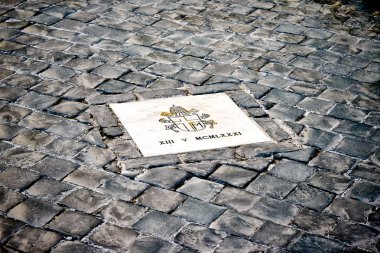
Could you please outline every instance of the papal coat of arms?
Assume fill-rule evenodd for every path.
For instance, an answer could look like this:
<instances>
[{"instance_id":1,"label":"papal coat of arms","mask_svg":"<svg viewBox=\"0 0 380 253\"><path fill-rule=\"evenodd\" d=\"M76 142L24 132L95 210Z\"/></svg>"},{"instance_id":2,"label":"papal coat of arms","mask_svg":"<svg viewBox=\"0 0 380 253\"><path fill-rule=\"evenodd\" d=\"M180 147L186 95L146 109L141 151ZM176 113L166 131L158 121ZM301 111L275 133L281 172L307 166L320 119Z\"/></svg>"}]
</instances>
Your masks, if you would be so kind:
<instances>
[{"instance_id":1,"label":"papal coat of arms","mask_svg":"<svg viewBox=\"0 0 380 253\"><path fill-rule=\"evenodd\" d=\"M216 123L217 124L214 120L206 120L211 116L205 113L199 114L199 110L193 109L187 110L181 106L177 106L173 105L168 112L163 112L159 115L166 117L158 120L163 123L167 123L166 130L171 130L175 132L184 131L190 132L194 132L199 131L204 129L208 126L212 129Z\"/></svg>"}]
</instances>

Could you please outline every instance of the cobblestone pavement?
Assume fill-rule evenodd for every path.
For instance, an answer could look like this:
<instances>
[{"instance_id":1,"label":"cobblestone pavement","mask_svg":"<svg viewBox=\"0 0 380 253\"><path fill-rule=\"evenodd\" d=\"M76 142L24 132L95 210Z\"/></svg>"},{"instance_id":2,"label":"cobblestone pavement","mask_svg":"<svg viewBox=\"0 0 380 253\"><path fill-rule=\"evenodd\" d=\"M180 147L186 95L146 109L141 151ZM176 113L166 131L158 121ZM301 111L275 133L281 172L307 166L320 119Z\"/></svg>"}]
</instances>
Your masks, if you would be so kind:
<instances>
[{"instance_id":1,"label":"cobblestone pavement","mask_svg":"<svg viewBox=\"0 0 380 253\"><path fill-rule=\"evenodd\" d=\"M307 1L255 0L209 1L204 0L160 1L141 0L43 1L2 0L0 11L0 225L0 252L94 252L169 253L212 252L216 253L281 252L379 252L380 210L380 95L378 83L380 79L380 43L371 23L364 13L348 19L337 19L328 6ZM144 158L107 104L162 97L213 93L225 92L276 140L278 144L258 144L198 152Z\"/></svg>"}]
</instances>

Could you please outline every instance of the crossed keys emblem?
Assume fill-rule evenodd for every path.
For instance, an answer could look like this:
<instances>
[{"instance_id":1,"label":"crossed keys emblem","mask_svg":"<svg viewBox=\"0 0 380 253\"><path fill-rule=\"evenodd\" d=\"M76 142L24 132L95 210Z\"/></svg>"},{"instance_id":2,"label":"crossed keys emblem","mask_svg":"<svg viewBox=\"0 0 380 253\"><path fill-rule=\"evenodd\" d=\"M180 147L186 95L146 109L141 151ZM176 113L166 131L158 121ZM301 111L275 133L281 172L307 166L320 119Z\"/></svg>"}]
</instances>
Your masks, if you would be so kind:
<instances>
[{"instance_id":1,"label":"crossed keys emblem","mask_svg":"<svg viewBox=\"0 0 380 253\"><path fill-rule=\"evenodd\" d=\"M214 120L206 120L211 116L205 113L199 114L199 110L193 109L187 110L180 106L174 105L170 107L169 112L161 112L160 115L166 117L160 119L159 122L164 123L168 123L165 126L167 130L171 130L175 132L184 131L190 132L194 132L202 130L209 126L210 128L214 128L214 125L217 124Z\"/></svg>"}]
</instances>

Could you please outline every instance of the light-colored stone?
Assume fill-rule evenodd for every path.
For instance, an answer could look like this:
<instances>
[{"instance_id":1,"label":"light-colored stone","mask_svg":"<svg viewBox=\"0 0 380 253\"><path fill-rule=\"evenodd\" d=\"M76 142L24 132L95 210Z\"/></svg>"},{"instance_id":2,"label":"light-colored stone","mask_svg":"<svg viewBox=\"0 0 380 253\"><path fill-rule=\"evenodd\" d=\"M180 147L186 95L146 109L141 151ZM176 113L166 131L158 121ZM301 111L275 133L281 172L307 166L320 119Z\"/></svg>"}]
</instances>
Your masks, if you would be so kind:
<instances>
[{"instance_id":1,"label":"light-colored stone","mask_svg":"<svg viewBox=\"0 0 380 253\"><path fill-rule=\"evenodd\" d=\"M270 137L252 120L224 93L219 94L175 97L163 99L155 99L143 101L110 105L137 145L144 156L152 156L218 148L254 143L271 141Z\"/></svg>"}]
</instances>

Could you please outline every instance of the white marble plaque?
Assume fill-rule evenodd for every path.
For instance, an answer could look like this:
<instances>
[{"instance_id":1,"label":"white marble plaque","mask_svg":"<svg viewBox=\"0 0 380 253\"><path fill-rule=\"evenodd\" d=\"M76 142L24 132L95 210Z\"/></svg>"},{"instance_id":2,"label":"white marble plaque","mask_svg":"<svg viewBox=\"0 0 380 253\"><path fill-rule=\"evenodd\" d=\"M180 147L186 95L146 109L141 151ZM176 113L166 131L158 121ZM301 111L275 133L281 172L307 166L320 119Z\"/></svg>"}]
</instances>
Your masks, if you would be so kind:
<instances>
[{"instance_id":1,"label":"white marble plaque","mask_svg":"<svg viewBox=\"0 0 380 253\"><path fill-rule=\"evenodd\" d=\"M111 104L110 106L135 142L144 156L153 156L219 148L254 143L271 141L270 137L251 119L224 93L193 96L184 96L125 103Z\"/></svg>"}]
</instances>

